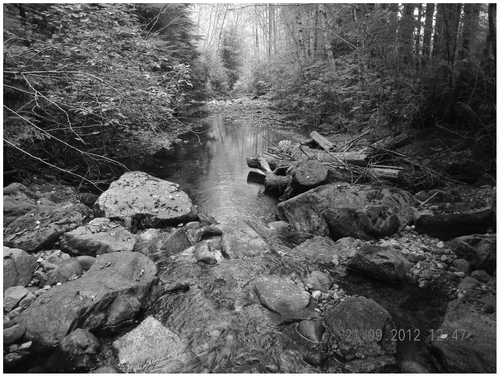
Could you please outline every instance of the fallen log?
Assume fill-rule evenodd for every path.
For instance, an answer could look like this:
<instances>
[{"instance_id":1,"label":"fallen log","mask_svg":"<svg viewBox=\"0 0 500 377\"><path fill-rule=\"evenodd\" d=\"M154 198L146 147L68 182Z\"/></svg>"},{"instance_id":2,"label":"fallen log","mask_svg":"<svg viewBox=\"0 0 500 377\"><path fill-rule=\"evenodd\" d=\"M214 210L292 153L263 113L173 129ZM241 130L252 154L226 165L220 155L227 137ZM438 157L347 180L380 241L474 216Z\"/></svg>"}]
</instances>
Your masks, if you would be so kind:
<instances>
[{"instance_id":1,"label":"fallen log","mask_svg":"<svg viewBox=\"0 0 500 377\"><path fill-rule=\"evenodd\" d=\"M257 156L253 155L255 156L247 156L246 158L247 166L251 168L254 168L264 170L259 159L263 157ZM273 170L277 167L278 163L278 161L270 158L265 158L266 161L271 170Z\"/></svg>"},{"instance_id":2,"label":"fallen log","mask_svg":"<svg viewBox=\"0 0 500 377\"><path fill-rule=\"evenodd\" d=\"M402 177L402 170L400 169L380 168L369 168L367 169L374 177L389 180L394 180L396 181L401 179Z\"/></svg>"},{"instance_id":3,"label":"fallen log","mask_svg":"<svg viewBox=\"0 0 500 377\"><path fill-rule=\"evenodd\" d=\"M363 151L357 152L338 152L334 153L310 148L306 146L302 145L302 151L298 147L292 154L292 156L297 159L303 159L307 158L311 159L315 159L322 162L331 162L340 161L347 164L358 166L367 166L368 160L369 155Z\"/></svg>"},{"instance_id":4,"label":"fallen log","mask_svg":"<svg viewBox=\"0 0 500 377\"><path fill-rule=\"evenodd\" d=\"M317 132L315 131L310 132L310 137L319 145L326 151L328 151L332 150L335 146L334 144L324 137Z\"/></svg>"}]
</instances>

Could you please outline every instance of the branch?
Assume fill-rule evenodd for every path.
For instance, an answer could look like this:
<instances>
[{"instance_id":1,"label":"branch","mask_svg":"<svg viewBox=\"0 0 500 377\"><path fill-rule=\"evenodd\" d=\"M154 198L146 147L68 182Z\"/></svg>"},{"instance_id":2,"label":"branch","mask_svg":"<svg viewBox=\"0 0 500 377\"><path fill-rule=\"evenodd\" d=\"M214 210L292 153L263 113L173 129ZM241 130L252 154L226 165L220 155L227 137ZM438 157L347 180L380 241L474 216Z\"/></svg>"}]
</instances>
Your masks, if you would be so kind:
<instances>
[{"instance_id":1,"label":"branch","mask_svg":"<svg viewBox=\"0 0 500 377\"><path fill-rule=\"evenodd\" d=\"M65 173L73 175L78 177L85 181L89 182L91 184L95 187L101 192L103 191L94 183L90 180L80 175L67 170L63 169L44 160L38 157L31 154L19 147L4 138L3 137L4 142L5 142L21 152L29 156L29 157L39 161L51 167L61 171Z\"/></svg>"},{"instance_id":2,"label":"branch","mask_svg":"<svg viewBox=\"0 0 500 377\"><path fill-rule=\"evenodd\" d=\"M75 150L84 155L87 155L93 158L98 159L102 159L111 163L121 166L128 171L130 170L127 167L119 162L104 156L96 154L89 152L85 152L75 147L56 137L39 127L27 119L22 116L22 115L11 109L5 105L2 106L29 124L49 137L54 139L60 142L70 148Z\"/></svg>"}]
</instances>

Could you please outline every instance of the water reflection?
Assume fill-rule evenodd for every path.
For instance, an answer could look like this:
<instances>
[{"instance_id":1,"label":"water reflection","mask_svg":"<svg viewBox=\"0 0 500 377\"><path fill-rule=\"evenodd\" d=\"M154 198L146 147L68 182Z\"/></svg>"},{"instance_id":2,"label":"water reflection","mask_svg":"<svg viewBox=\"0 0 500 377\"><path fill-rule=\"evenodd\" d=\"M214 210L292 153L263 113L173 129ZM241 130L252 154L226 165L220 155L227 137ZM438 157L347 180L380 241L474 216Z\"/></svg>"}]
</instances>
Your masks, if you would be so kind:
<instances>
[{"instance_id":1,"label":"water reflection","mask_svg":"<svg viewBox=\"0 0 500 377\"><path fill-rule=\"evenodd\" d=\"M161 178L178 183L182 189L191 197L200 211L211 215L223 223L239 222L244 219L258 220L272 220L277 199L263 194L261 185L247 183L247 177L249 170L246 164L246 157L255 154L261 154L266 151L269 143L265 138L277 143L286 137L276 132L263 127L259 127L252 123L236 124L226 120L219 116L208 118L203 126L195 130L196 134L191 132L182 136L183 143L176 144L171 150L147 161L139 169Z\"/></svg>"}]
</instances>

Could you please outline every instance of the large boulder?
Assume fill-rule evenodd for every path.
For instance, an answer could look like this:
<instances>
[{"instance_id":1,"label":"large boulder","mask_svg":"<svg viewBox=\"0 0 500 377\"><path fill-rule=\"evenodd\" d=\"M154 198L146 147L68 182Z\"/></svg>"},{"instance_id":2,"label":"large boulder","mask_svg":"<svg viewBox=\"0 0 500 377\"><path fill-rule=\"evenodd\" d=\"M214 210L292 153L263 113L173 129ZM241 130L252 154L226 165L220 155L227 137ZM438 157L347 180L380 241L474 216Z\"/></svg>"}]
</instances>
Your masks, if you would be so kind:
<instances>
[{"instance_id":1,"label":"large boulder","mask_svg":"<svg viewBox=\"0 0 500 377\"><path fill-rule=\"evenodd\" d=\"M255 230L248 225L243 223L238 224L224 225L217 226L223 231L222 242L222 252L225 257L229 259L237 259L245 257L252 257L265 254L271 252L271 247Z\"/></svg>"},{"instance_id":2,"label":"large boulder","mask_svg":"<svg viewBox=\"0 0 500 377\"><path fill-rule=\"evenodd\" d=\"M258 278L254 283L254 290L262 305L268 309L279 314L286 319L306 319L314 317L315 311L307 307L310 301L310 295L302 288L293 282L290 278L272 276Z\"/></svg>"},{"instance_id":3,"label":"large boulder","mask_svg":"<svg viewBox=\"0 0 500 377\"><path fill-rule=\"evenodd\" d=\"M399 251L390 247L370 245L367 245L360 248L356 255L349 261L348 266L351 269L393 282L401 282L413 264L404 258Z\"/></svg>"},{"instance_id":4,"label":"large boulder","mask_svg":"<svg viewBox=\"0 0 500 377\"><path fill-rule=\"evenodd\" d=\"M98 257L95 263L83 277L52 288L38 297L36 301L17 317L17 322L26 328L25 341L31 340L35 345L43 347L54 347L71 331L77 328L82 328L93 331L111 328L123 322L134 318L156 300L161 290L158 285L157 267L151 260L142 254L129 252L103 254Z\"/></svg>"},{"instance_id":5,"label":"large boulder","mask_svg":"<svg viewBox=\"0 0 500 377\"><path fill-rule=\"evenodd\" d=\"M485 234L487 235L474 234L455 238L450 243L451 249L456 253L459 258L462 258L468 261L473 270L484 270L491 274L496 270L496 234Z\"/></svg>"},{"instance_id":6,"label":"large boulder","mask_svg":"<svg viewBox=\"0 0 500 377\"><path fill-rule=\"evenodd\" d=\"M299 162L293 169L290 169L288 173L290 177L289 183L284 195L283 198L290 198L314 188L328 183L329 179L328 168L320 162L316 160L307 160Z\"/></svg>"},{"instance_id":7,"label":"large boulder","mask_svg":"<svg viewBox=\"0 0 500 377\"><path fill-rule=\"evenodd\" d=\"M154 228L160 228L194 220L197 215L197 210L186 193L180 190L178 184L156 178L146 173L136 171L123 174L120 179L112 183L107 191L102 194L95 204L95 209L98 214L109 219L122 220L133 229Z\"/></svg>"},{"instance_id":8,"label":"large boulder","mask_svg":"<svg viewBox=\"0 0 500 377\"><path fill-rule=\"evenodd\" d=\"M352 237L364 240L367 240L389 236L397 232L400 226L400 221L393 208L385 206L373 206L369 205L360 209L340 207L325 210L322 215L328 226L331 238L335 240L345 237Z\"/></svg>"},{"instance_id":9,"label":"large boulder","mask_svg":"<svg viewBox=\"0 0 500 377\"><path fill-rule=\"evenodd\" d=\"M299 231L327 237L330 233L327 223L323 217L323 212L328 209L337 208L349 208L360 210L367 206L382 206L390 209L391 215L395 215L399 221L398 231L413 219L413 210L411 206L415 204L415 200L409 192L394 188L371 188L359 185L350 185L346 183L334 183L315 188L288 200L278 204L277 209L277 214L280 219L289 222L292 227Z\"/></svg>"},{"instance_id":10,"label":"large boulder","mask_svg":"<svg viewBox=\"0 0 500 377\"><path fill-rule=\"evenodd\" d=\"M493 209L489 208L471 212L435 214L428 210L417 213L415 217L415 226L417 231L442 240L446 241L456 237L478 233L486 233L489 228L495 227L495 213Z\"/></svg>"},{"instance_id":11,"label":"large boulder","mask_svg":"<svg viewBox=\"0 0 500 377\"><path fill-rule=\"evenodd\" d=\"M61 249L71 255L79 256L84 255L94 256L113 252L128 251L132 251L137 240L135 236L119 224L106 218L95 218L84 226L81 226L63 235L60 242Z\"/></svg>"},{"instance_id":12,"label":"large boulder","mask_svg":"<svg viewBox=\"0 0 500 377\"><path fill-rule=\"evenodd\" d=\"M15 182L3 188L3 218L4 226L6 226L19 217L35 209L37 205L37 197L30 192L23 184Z\"/></svg>"},{"instance_id":13,"label":"large boulder","mask_svg":"<svg viewBox=\"0 0 500 377\"><path fill-rule=\"evenodd\" d=\"M392 341L392 334L396 328L391 316L386 310L374 301L362 296L347 299L325 313L325 323L332 332L339 345L339 351L346 360L350 360L356 357L362 359L396 353L396 342Z\"/></svg>"},{"instance_id":14,"label":"large boulder","mask_svg":"<svg viewBox=\"0 0 500 377\"><path fill-rule=\"evenodd\" d=\"M22 249L29 252L35 251L49 246L57 240L59 236L80 226L90 213L90 209L86 206L80 203L75 204L70 202L48 205L38 205L35 209L11 222L5 229L4 234L4 245L11 247Z\"/></svg>"},{"instance_id":15,"label":"large boulder","mask_svg":"<svg viewBox=\"0 0 500 377\"><path fill-rule=\"evenodd\" d=\"M156 369L156 364L166 364L165 361L174 358L182 358L188 350L186 342L180 338L177 334L161 324L158 320L153 317L149 316L136 328L113 342L113 347L116 351L120 368L129 373L138 372L144 372L147 364L147 370ZM165 373L169 371L162 368ZM174 369L169 372L175 372Z\"/></svg>"},{"instance_id":16,"label":"large boulder","mask_svg":"<svg viewBox=\"0 0 500 377\"><path fill-rule=\"evenodd\" d=\"M444 320L440 328L430 334L430 347L438 356L446 373L496 373L496 314L483 314L471 309L471 304L458 299L449 303Z\"/></svg>"},{"instance_id":17,"label":"large boulder","mask_svg":"<svg viewBox=\"0 0 500 377\"><path fill-rule=\"evenodd\" d=\"M36 258L27 254L24 250L6 247L4 245L3 252L3 291L12 286L26 286L31 280L34 272L37 266Z\"/></svg>"}]
</instances>

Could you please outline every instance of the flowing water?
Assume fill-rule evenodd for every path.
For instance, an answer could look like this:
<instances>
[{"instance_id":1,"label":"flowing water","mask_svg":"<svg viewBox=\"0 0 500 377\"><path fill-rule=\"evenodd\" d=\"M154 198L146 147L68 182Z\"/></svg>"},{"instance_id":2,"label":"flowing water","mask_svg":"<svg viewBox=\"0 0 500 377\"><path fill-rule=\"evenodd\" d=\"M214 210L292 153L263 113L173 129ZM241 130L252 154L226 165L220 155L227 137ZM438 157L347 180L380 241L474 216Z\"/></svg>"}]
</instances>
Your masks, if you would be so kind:
<instances>
[{"instance_id":1,"label":"flowing water","mask_svg":"<svg viewBox=\"0 0 500 377\"><path fill-rule=\"evenodd\" d=\"M323 352L318 345L307 341L297 334L294 323L280 323L275 314L263 308L249 288L252 279L262 275L303 276L315 269L328 270L328 266L316 266L304 260L285 255L268 254L248 259L222 259L215 267L197 263L192 256L179 255L160 264L160 275L163 283L186 282L190 288L187 292L166 293L145 315L152 315L170 329L180 335L189 346L190 353L167 359L145 368L140 372L231 372L235 373L255 372L316 373L322 371L337 371L337 366L311 365L304 362L306 355L318 355ZM182 141L169 150L157 154L136 169L179 184L180 188L188 194L201 212L213 216L223 224L236 224L247 221L261 223L273 220L277 199L264 193L262 185L251 183L246 179L250 170L246 164L246 156L263 154L270 142L277 143L283 139L290 139L290 135L263 127L256 126L256 122L236 123L215 115L194 131L181 136ZM393 286L354 274L339 277L332 273L332 277L348 294L358 294L374 299L391 313L398 328L425 327L436 323L443 316L446 305L436 296L423 295L411 287ZM415 360L433 371L424 343L399 344L398 360ZM297 137L304 139L299 130Z\"/></svg>"}]
</instances>

